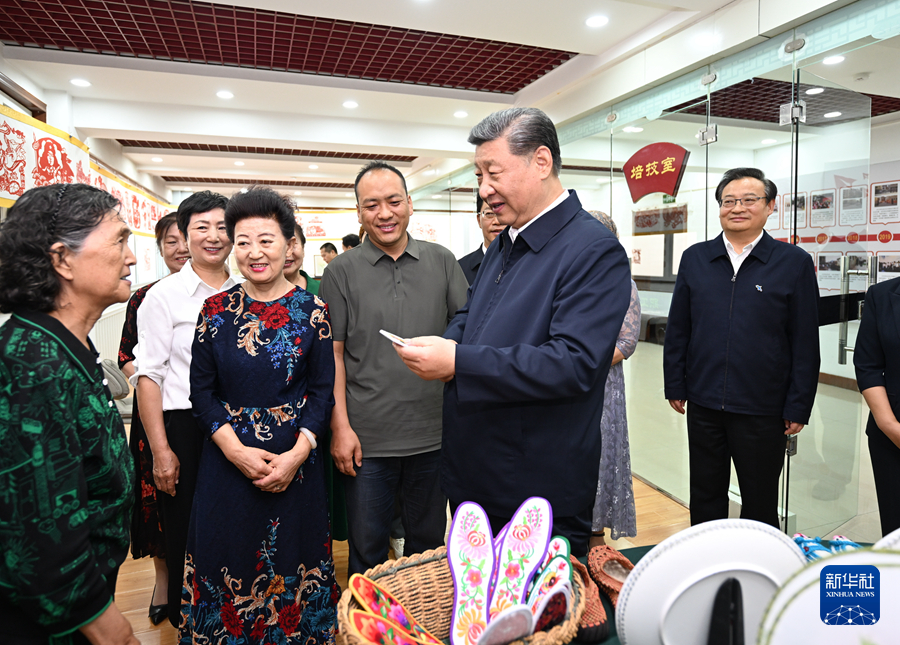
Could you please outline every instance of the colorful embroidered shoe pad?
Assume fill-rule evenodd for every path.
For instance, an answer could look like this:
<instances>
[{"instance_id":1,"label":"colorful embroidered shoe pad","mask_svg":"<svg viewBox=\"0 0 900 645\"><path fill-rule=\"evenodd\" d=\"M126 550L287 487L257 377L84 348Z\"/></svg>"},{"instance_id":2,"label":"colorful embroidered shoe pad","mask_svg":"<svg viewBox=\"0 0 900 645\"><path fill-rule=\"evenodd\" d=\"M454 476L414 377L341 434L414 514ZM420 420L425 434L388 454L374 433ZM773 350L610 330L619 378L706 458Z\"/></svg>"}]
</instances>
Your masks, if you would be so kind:
<instances>
[{"instance_id":1,"label":"colorful embroidered shoe pad","mask_svg":"<svg viewBox=\"0 0 900 645\"><path fill-rule=\"evenodd\" d=\"M539 575L535 576L535 583L526 603L532 610L533 615L537 616L537 607L542 599L563 586L571 586L571 574L572 568L569 559L561 556L555 556L548 564Z\"/></svg>"},{"instance_id":2,"label":"colorful embroidered shoe pad","mask_svg":"<svg viewBox=\"0 0 900 645\"><path fill-rule=\"evenodd\" d=\"M350 610L350 621L353 627L363 639L374 645L422 645L428 641L419 641L411 637L407 631L389 619L373 614L367 611L354 610Z\"/></svg>"},{"instance_id":3,"label":"colorful embroidered shoe pad","mask_svg":"<svg viewBox=\"0 0 900 645\"><path fill-rule=\"evenodd\" d=\"M488 617L489 586L495 562L495 556L490 525L485 511L477 503L465 502L456 509L448 538L447 559L454 585L454 600L450 626L450 645L475 645L487 627Z\"/></svg>"},{"instance_id":4,"label":"colorful embroidered shoe pad","mask_svg":"<svg viewBox=\"0 0 900 645\"><path fill-rule=\"evenodd\" d=\"M567 586L562 586L541 599L534 611L535 623L533 634L542 631L547 631L553 627L563 622L568 612L570 601L570 588Z\"/></svg>"},{"instance_id":5,"label":"colorful embroidered shoe pad","mask_svg":"<svg viewBox=\"0 0 900 645\"><path fill-rule=\"evenodd\" d=\"M386 590L373 581L359 574L353 574L349 580L349 586L354 597L365 609L375 615L391 620L415 639L435 645L442 645L442 641L436 638L417 622L415 618Z\"/></svg>"},{"instance_id":6,"label":"colorful embroidered shoe pad","mask_svg":"<svg viewBox=\"0 0 900 645\"><path fill-rule=\"evenodd\" d=\"M495 563L500 560L500 548L509 526L508 522L493 539L493 543ZM489 597L492 596L495 588L498 576L498 568L495 566L492 572L489 589Z\"/></svg>"},{"instance_id":7,"label":"colorful embroidered shoe pad","mask_svg":"<svg viewBox=\"0 0 900 645\"><path fill-rule=\"evenodd\" d=\"M557 556L562 556L568 560L571 554L571 548L568 539L562 536L554 536L551 540L547 548L547 552L537 575L539 575L547 565L551 559Z\"/></svg>"},{"instance_id":8,"label":"colorful embroidered shoe pad","mask_svg":"<svg viewBox=\"0 0 900 645\"><path fill-rule=\"evenodd\" d=\"M552 511L548 501L539 497L532 497L523 502L512 518L500 546L498 559L495 565L498 572L497 581L489 602L489 616L494 617L508 607L522 604L528 591L528 585L543 560L550 538L552 527Z\"/></svg>"},{"instance_id":9,"label":"colorful embroidered shoe pad","mask_svg":"<svg viewBox=\"0 0 900 645\"><path fill-rule=\"evenodd\" d=\"M494 616L487 628L478 640L477 645L503 645L532 634L534 626L533 618L529 609L523 605L508 607Z\"/></svg>"}]
</instances>

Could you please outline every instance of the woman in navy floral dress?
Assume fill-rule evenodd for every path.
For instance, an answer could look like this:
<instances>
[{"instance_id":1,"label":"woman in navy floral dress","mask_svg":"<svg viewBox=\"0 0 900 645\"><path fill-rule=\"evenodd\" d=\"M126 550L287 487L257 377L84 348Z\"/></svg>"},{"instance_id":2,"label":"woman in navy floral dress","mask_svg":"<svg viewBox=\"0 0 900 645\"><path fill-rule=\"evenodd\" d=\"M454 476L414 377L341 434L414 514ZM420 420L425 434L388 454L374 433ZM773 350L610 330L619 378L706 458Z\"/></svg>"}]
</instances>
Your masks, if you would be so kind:
<instances>
[{"instance_id":1,"label":"woman in navy floral dress","mask_svg":"<svg viewBox=\"0 0 900 645\"><path fill-rule=\"evenodd\" d=\"M335 608L340 592L334 574L322 453L333 404L334 363L330 324L324 301L285 280L282 270L288 248L295 243L293 204L270 189L255 187L230 199L225 216L227 233L235 243L235 257L246 282L205 300L192 348L191 397L194 413L211 437L202 454L188 540L180 633L181 643L334 643Z\"/></svg>"}]
</instances>

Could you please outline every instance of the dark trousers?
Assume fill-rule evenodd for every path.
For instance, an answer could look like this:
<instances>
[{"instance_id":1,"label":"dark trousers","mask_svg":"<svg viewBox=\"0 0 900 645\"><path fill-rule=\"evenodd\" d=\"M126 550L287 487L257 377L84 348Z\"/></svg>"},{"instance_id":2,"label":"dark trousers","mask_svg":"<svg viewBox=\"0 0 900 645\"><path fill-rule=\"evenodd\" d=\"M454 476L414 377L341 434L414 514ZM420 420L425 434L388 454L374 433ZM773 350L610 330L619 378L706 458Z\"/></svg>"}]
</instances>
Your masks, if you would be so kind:
<instances>
[{"instance_id":1,"label":"dark trousers","mask_svg":"<svg viewBox=\"0 0 900 645\"><path fill-rule=\"evenodd\" d=\"M887 535L900 527L900 450L877 426L871 418L867 428L869 449L875 482L882 535Z\"/></svg>"},{"instance_id":2,"label":"dark trousers","mask_svg":"<svg viewBox=\"0 0 900 645\"><path fill-rule=\"evenodd\" d=\"M168 617L172 625L177 628L179 623L184 570L184 559L192 506L195 491L201 453L204 443L204 434L190 410L164 411L164 420L169 446L179 459L180 468L175 497L158 491L157 500L165 547L168 576Z\"/></svg>"},{"instance_id":3,"label":"dark trousers","mask_svg":"<svg viewBox=\"0 0 900 645\"><path fill-rule=\"evenodd\" d=\"M584 557L588 552L589 541L592 530L592 522L593 504L578 514L570 516L558 516L554 515L551 536L563 536L569 540L572 554L576 557ZM493 536L496 537L512 518L508 516L487 514ZM462 502L451 500L449 506L453 515Z\"/></svg>"},{"instance_id":4,"label":"dark trousers","mask_svg":"<svg viewBox=\"0 0 900 645\"><path fill-rule=\"evenodd\" d=\"M690 512L692 525L728 517L728 492L730 477L730 462L734 462L740 489L742 505L741 518L763 522L778 529L778 484L785 457L786 439L783 419L777 416L739 414L715 410L688 403L687 420L689 442L690 486Z\"/></svg>"},{"instance_id":5,"label":"dark trousers","mask_svg":"<svg viewBox=\"0 0 900 645\"><path fill-rule=\"evenodd\" d=\"M440 450L420 454L402 457L383 457L363 458L362 466L356 468L356 477L342 475L345 488L349 535L349 575L360 573L386 560L396 499L400 500L400 513L405 532L404 555L410 555L443 546L446 527L446 498L440 489Z\"/></svg>"}]
</instances>

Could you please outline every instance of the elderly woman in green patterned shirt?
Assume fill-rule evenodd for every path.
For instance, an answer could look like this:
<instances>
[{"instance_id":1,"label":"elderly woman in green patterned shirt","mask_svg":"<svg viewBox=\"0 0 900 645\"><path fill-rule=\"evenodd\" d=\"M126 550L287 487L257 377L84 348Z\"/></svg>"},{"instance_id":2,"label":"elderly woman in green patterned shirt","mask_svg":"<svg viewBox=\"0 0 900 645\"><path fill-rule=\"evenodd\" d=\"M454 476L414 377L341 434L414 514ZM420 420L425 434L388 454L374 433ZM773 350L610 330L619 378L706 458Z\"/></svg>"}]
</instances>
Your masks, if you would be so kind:
<instances>
[{"instance_id":1,"label":"elderly woman in green patterned shirt","mask_svg":"<svg viewBox=\"0 0 900 645\"><path fill-rule=\"evenodd\" d=\"M106 307L129 299L129 273L136 260L128 245L130 230L118 212L119 201L104 191L84 184L63 184L30 189L12 206L0 231L0 311L13 314L0 330L0 554L0 629L4 643L109 643L133 645L138 643L129 624L114 603L116 575L127 554L134 474L123 424L107 388L97 353L87 335Z\"/></svg>"}]
</instances>

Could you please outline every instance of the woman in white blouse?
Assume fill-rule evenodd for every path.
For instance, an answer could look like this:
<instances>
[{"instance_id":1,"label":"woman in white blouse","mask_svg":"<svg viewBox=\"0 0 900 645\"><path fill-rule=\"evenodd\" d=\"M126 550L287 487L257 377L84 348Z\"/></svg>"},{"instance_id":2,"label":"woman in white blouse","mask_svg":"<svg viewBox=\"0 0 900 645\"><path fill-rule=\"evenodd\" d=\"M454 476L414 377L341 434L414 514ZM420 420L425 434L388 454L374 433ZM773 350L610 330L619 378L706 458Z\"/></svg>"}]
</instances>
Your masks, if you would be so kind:
<instances>
[{"instance_id":1,"label":"woman in white blouse","mask_svg":"<svg viewBox=\"0 0 900 645\"><path fill-rule=\"evenodd\" d=\"M191 258L180 272L160 280L148 293L138 312L138 344L135 348L136 374L131 378L137 389L139 410L153 456L153 476L158 491L158 505L164 536L168 577L168 618L177 628L180 611L185 548L198 467L204 436L193 416L189 399L191 350L197 319L205 299L236 284L225 266L232 247L225 230L224 215L227 198L205 190L184 199L177 212L177 223L188 244Z\"/></svg>"}]
</instances>

